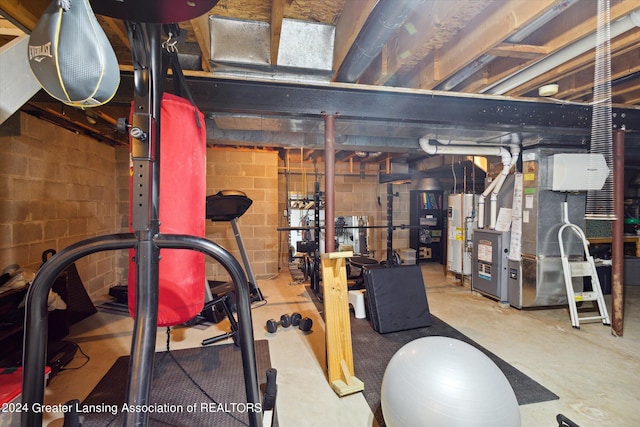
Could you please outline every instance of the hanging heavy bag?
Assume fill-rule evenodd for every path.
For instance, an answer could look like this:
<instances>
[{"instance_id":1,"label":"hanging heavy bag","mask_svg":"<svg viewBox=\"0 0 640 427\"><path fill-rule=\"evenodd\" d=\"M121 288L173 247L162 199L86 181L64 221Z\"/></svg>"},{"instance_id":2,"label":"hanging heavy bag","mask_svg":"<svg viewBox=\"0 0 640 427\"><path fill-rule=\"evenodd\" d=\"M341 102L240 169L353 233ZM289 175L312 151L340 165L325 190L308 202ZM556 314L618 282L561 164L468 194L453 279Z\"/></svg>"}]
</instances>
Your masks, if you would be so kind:
<instances>
[{"instance_id":1,"label":"hanging heavy bag","mask_svg":"<svg viewBox=\"0 0 640 427\"><path fill-rule=\"evenodd\" d=\"M206 133L204 116L190 100L166 92L162 97L160 116L160 144L159 209L160 233L165 234L183 234L201 237L205 236L206 188ZM204 254L193 250L161 249L159 265L159 281L158 326L171 326L184 323L192 319L202 311L204 304L206 279ZM131 315L135 317L136 297L136 273L135 252L131 249L128 278L128 304ZM187 84L177 59L177 53L173 52L170 56L174 78L180 82L182 90L189 99L191 99ZM131 204L128 218L132 218ZM132 177L129 182L132 187Z\"/></svg>"},{"instance_id":2,"label":"hanging heavy bag","mask_svg":"<svg viewBox=\"0 0 640 427\"><path fill-rule=\"evenodd\" d=\"M93 107L107 103L115 94L120 82L120 74L117 58L90 5L88 0L53 0L47 8L31 34L28 47L28 60L34 76L47 93L63 103L76 107Z\"/></svg>"}]
</instances>

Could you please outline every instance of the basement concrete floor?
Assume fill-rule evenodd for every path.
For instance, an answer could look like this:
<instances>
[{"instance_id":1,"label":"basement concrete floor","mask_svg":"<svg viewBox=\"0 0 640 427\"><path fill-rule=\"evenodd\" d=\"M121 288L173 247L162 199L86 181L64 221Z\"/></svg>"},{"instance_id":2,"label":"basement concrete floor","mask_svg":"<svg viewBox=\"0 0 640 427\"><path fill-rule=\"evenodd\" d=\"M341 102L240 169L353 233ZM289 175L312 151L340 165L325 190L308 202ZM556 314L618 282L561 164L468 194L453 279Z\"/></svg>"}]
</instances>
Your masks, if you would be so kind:
<instances>
[{"instance_id":1,"label":"basement concrete floor","mask_svg":"<svg viewBox=\"0 0 640 427\"><path fill-rule=\"evenodd\" d=\"M560 412L582 427L623 426L634 427L640 425L640 286L626 286L625 293L624 337L613 337L610 328L599 323L582 324L580 330L572 329L567 308L523 311L501 305L495 301L480 295L446 277L440 264L423 264L422 268L431 313L443 320L557 394L560 400L520 406L522 427L557 426L556 415ZM352 426L356 427L377 425L370 410L361 393L339 398L330 387L325 376L324 325L305 289L305 284L296 284L285 269L276 279L259 281L259 286L267 301L265 305L254 304L252 311L255 339L268 339L272 364L278 371L278 388L277 411L280 426ZM58 404L74 398L83 400L118 358L129 353L132 325L131 318L101 311L73 326L68 339L77 343L91 359L85 367L64 371L54 378L46 391L45 404ZM171 350L200 346L201 340L229 330L227 320L204 329L179 327L172 331ZM280 329L274 334L267 333L264 326L267 319L279 319L280 314L298 312L313 319L313 331L307 335L294 328ZM166 347L166 333L163 327L157 334L157 350L164 351ZM62 421L53 414L44 414L45 425L62 427ZM78 355L68 366L79 366L83 359ZM605 296L611 313L610 296Z\"/></svg>"}]
</instances>

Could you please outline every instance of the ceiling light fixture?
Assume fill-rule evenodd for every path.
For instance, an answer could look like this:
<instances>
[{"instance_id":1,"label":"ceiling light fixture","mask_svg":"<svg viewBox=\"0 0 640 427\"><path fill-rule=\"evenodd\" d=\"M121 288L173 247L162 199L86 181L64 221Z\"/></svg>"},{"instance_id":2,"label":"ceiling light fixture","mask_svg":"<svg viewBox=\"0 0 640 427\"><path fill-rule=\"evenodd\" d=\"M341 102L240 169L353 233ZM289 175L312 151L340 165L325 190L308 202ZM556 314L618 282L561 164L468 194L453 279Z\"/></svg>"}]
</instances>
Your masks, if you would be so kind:
<instances>
[{"instance_id":1,"label":"ceiling light fixture","mask_svg":"<svg viewBox=\"0 0 640 427\"><path fill-rule=\"evenodd\" d=\"M559 85L554 83L555 84L549 84L541 86L538 90L538 94L542 97L546 97L553 96L557 94L559 89Z\"/></svg>"}]
</instances>

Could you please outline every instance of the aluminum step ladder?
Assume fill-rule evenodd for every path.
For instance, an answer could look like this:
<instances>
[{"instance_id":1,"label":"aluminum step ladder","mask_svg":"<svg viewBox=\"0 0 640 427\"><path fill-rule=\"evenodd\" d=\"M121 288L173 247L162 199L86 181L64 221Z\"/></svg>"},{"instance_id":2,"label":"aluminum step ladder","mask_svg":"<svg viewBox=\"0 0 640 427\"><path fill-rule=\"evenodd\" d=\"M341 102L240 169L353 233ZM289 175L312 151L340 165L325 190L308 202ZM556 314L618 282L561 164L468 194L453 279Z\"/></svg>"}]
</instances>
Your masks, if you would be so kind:
<instances>
[{"instance_id":1,"label":"aluminum step ladder","mask_svg":"<svg viewBox=\"0 0 640 427\"><path fill-rule=\"evenodd\" d=\"M572 327L578 329L580 328L580 321L584 321L601 320L604 325L610 325L610 321L593 257L591 255L588 247L589 243L584 234L581 228L569 222L568 215L567 201L563 202L563 219L564 223L558 231L558 236L564 279L566 287L568 303L570 312ZM581 239L584 250L584 261L569 261L569 258L564 249L563 238L563 234L565 230L572 231ZM576 303L585 301L596 301L598 308L599 316L579 317ZM590 277L591 281L592 291L584 292L575 292L573 286L573 277Z\"/></svg>"}]
</instances>

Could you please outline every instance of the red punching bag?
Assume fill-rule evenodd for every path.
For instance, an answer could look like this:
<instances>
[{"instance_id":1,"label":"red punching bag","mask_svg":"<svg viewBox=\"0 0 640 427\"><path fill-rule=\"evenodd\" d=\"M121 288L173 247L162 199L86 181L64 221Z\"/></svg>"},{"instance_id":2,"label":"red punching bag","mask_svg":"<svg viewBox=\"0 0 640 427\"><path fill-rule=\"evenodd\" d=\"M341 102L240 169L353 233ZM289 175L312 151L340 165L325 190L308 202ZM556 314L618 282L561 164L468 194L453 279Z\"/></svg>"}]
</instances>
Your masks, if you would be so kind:
<instances>
[{"instance_id":1,"label":"red punching bag","mask_svg":"<svg viewBox=\"0 0 640 427\"><path fill-rule=\"evenodd\" d=\"M160 232L164 234L184 234L201 237L205 236L206 186L206 135L204 116L196 107L187 100L171 94L165 93L162 100L160 118L160 149L159 210ZM205 265L204 254L192 250L172 249L161 249L159 267L159 293L158 326L170 326L183 323L195 317L203 309L205 289ZM130 254L128 281L128 303L131 316L135 315L135 291L136 277L135 252L131 249ZM132 211L130 207L129 215L131 228ZM130 202L131 196L132 178L130 180Z\"/></svg>"}]
</instances>

